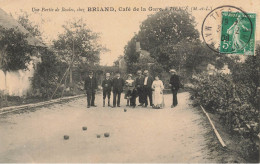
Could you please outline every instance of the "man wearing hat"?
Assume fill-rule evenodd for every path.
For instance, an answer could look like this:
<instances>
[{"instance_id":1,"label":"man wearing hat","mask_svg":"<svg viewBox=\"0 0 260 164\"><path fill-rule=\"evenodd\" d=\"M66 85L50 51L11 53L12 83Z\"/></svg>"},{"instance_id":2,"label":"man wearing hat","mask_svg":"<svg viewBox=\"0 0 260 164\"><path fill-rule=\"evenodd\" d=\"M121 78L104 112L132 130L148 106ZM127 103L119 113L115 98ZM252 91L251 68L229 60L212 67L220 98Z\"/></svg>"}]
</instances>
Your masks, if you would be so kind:
<instances>
[{"instance_id":1,"label":"man wearing hat","mask_svg":"<svg viewBox=\"0 0 260 164\"><path fill-rule=\"evenodd\" d=\"M107 96L108 99L108 106L110 106L110 100L111 92L112 84L112 80L110 78L110 73L106 73L106 76L102 83L103 91L103 107L105 107L105 100Z\"/></svg>"},{"instance_id":2,"label":"man wearing hat","mask_svg":"<svg viewBox=\"0 0 260 164\"><path fill-rule=\"evenodd\" d=\"M148 70L145 70L144 73L145 76L143 81L143 85L144 101L144 107L147 107L148 105L148 98L146 97L149 97L150 105L151 106L153 106L152 95L152 86L151 88L153 81L153 79L150 75L149 77L149 73Z\"/></svg>"},{"instance_id":3,"label":"man wearing hat","mask_svg":"<svg viewBox=\"0 0 260 164\"><path fill-rule=\"evenodd\" d=\"M173 96L173 101L171 107L172 108L176 106L177 106L178 102L177 97L177 93L180 87L180 83L179 76L178 77L177 72L173 69L170 70L171 75L170 82L169 84L171 88Z\"/></svg>"},{"instance_id":4,"label":"man wearing hat","mask_svg":"<svg viewBox=\"0 0 260 164\"><path fill-rule=\"evenodd\" d=\"M135 81L135 86L137 90L137 93L139 97L139 105L137 106L143 106L144 102L143 86L144 82L143 84L144 79L142 75L142 71L140 70L138 70L137 73L137 77Z\"/></svg>"},{"instance_id":5,"label":"man wearing hat","mask_svg":"<svg viewBox=\"0 0 260 164\"><path fill-rule=\"evenodd\" d=\"M93 78L93 73L91 70L85 80L84 89L86 90L87 98L87 108L90 108L90 106L96 107L95 102L95 93L97 88L98 88L97 80L94 76Z\"/></svg>"},{"instance_id":6,"label":"man wearing hat","mask_svg":"<svg viewBox=\"0 0 260 164\"><path fill-rule=\"evenodd\" d=\"M113 107L116 107L116 104L119 108L120 106L120 102L121 94L123 91L124 84L124 80L120 77L120 73L116 73L116 75L114 79L112 80L113 94Z\"/></svg>"}]
</instances>

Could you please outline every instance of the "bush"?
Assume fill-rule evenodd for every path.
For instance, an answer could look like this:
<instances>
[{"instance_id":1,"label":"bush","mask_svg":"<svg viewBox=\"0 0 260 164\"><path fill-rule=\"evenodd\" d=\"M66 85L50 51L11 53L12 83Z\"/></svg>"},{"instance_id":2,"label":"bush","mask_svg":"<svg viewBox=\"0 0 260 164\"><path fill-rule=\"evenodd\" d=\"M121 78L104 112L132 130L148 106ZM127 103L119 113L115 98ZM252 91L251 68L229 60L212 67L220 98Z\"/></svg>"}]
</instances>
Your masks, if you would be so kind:
<instances>
[{"instance_id":1,"label":"bush","mask_svg":"<svg viewBox=\"0 0 260 164\"><path fill-rule=\"evenodd\" d=\"M192 90L192 95L194 99L194 103L202 105L207 111L220 115L220 121L229 128L230 132L237 132L254 142L254 137L260 132L259 127L259 123L260 119L259 114L259 110L252 102L252 96L255 92L256 87L250 86L243 83L233 81L232 75L219 74L213 75L207 75L203 74L205 75L200 75L193 78L193 82L195 86ZM255 142L255 149L257 149Z\"/></svg>"},{"instance_id":2,"label":"bush","mask_svg":"<svg viewBox=\"0 0 260 164\"><path fill-rule=\"evenodd\" d=\"M64 73L68 66L67 64L62 62L57 59L54 53L47 49L42 49L41 52L41 63L37 64L36 67L33 78L32 79L32 90L29 96L33 97L37 97L41 98L46 99L50 98L57 86ZM55 97L60 97L63 90L62 88L59 88Z\"/></svg>"}]
</instances>

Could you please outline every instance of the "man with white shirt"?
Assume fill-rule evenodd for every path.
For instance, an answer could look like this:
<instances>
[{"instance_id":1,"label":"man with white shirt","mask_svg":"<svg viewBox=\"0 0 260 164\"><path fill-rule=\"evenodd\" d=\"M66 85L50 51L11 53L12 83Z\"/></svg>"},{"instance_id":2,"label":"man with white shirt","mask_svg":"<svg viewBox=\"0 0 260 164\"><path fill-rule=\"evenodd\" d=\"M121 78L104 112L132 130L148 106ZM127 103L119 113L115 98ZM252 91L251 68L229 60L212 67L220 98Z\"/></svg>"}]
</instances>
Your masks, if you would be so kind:
<instances>
[{"instance_id":1,"label":"man with white shirt","mask_svg":"<svg viewBox=\"0 0 260 164\"><path fill-rule=\"evenodd\" d=\"M152 97L152 89L151 87L153 82L153 78L149 76L149 74L148 70L145 70L144 73L144 77L145 75L143 83L144 100L144 106L142 107L147 107L148 105L148 98L149 96L150 106L153 106Z\"/></svg>"}]
</instances>

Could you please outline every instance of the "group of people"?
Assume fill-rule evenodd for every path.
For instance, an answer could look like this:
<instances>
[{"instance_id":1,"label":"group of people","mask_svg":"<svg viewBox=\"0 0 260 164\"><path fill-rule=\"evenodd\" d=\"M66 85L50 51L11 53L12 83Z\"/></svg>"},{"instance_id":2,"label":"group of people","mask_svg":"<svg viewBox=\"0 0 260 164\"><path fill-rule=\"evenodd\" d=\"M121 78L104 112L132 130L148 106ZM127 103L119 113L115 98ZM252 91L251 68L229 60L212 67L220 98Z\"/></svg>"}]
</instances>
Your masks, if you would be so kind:
<instances>
[{"instance_id":1,"label":"group of people","mask_svg":"<svg viewBox=\"0 0 260 164\"><path fill-rule=\"evenodd\" d=\"M120 107L121 92L125 92L125 97L124 97L127 101L127 106L136 107L136 102L137 96L139 101L139 106L146 107L148 106L148 98L149 100L149 105L154 108L158 109L164 107L164 99L163 95L164 85L160 78L158 74L154 78L150 76L148 70L144 70L143 75L141 70L137 71L137 75L136 80L132 79L132 74L128 74L127 78L128 79L124 80L120 77L120 73L116 73L115 77L113 78L110 77L110 73L106 73L105 78L102 82L103 94L103 107L106 107L106 98L107 100L107 106L110 106L111 106L110 101L111 96L111 92L113 92L113 101L112 108ZM84 87L86 91L87 97L87 107L90 108L91 106L96 107L95 102L95 94L98 87L97 79L93 76L93 72L89 72L88 76L86 77ZM171 77L169 83L173 96L171 108L177 106L178 102L177 97L177 93L180 87L180 82L179 77L174 69L170 69Z\"/></svg>"}]
</instances>

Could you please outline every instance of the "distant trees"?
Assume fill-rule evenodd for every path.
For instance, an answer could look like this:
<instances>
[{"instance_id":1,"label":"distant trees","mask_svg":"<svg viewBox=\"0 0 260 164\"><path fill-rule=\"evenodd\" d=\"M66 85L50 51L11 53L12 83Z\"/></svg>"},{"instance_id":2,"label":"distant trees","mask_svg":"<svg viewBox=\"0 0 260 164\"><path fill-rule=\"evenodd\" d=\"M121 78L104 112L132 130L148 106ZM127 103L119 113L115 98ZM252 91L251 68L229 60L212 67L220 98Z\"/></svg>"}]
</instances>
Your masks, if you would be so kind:
<instances>
[{"instance_id":1,"label":"distant trees","mask_svg":"<svg viewBox=\"0 0 260 164\"><path fill-rule=\"evenodd\" d=\"M202 69L202 65L211 61L214 61L216 57L205 45L206 44L200 42L199 36L199 32L195 28L195 22L194 17L189 14L188 12L183 10L173 11L166 9L149 16L140 26L140 30L128 43L125 48L125 59L129 67L128 71L132 71L133 66L133 65L137 64L140 57L140 55L136 50L135 43L139 41L141 45L141 49L146 50L150 52L150 56L155 60L154 64L161 67L163 70L167 71L172 68L188 72L200 72Z\"/></svg>"}]
</instances>

